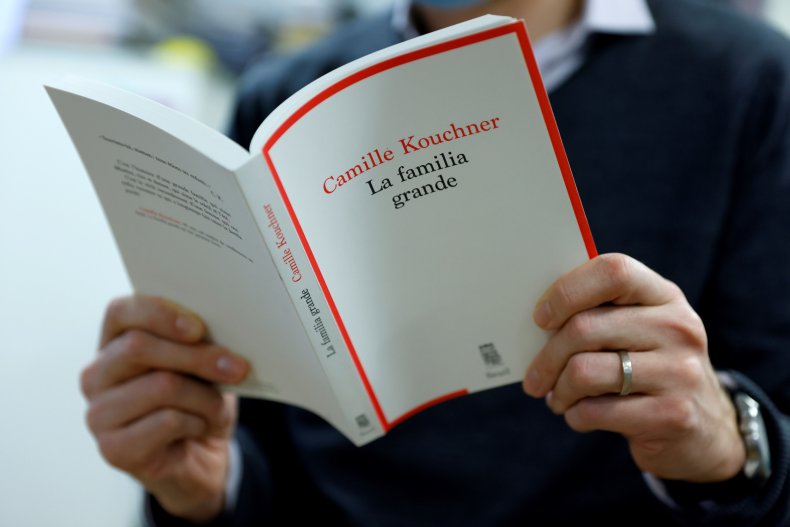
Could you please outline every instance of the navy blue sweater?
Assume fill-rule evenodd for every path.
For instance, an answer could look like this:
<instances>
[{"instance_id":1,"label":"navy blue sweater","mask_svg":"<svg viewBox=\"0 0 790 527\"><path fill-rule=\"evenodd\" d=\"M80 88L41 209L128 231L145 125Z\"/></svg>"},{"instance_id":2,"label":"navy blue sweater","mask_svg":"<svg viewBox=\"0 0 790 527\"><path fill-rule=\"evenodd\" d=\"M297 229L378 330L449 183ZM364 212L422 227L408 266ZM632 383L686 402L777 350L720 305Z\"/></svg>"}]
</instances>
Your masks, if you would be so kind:
<instances>
[{"instance_id":1,"label":"navy blue sweater","mask_svg":"<svg viewBox=\"0 0 790 527\"><path fill-rule=\"evenodd\" d=\"M518 386L509 386L450 401L418 414L373 443L358 449L319 418L297 408L256 400L243 400L238 436L243 449L244 476L236 512L217 521L218 525L293 525L317 516L330 525L570 525L583 524L790 526L790 315L790 45L783 37L752 21L692 0L655 0L650 3L657 26L656 34L642 36L597 35L591 43L587 62L550 98L599 252L629 253L679 285L705 322L714 367L734 371L766 409L775 474L758 493L724 492L716 485L677 485L670 488L683 510L673 510L656 499L630 457L625 440L614 433L574 433L541 402L526 397ZM264 116L289 95L313 79L353 59L400 40L385 17L356 22L300 54L263 62L249 71L242 84L232 134L245 147Z\"/></svg>"}]
</instances>

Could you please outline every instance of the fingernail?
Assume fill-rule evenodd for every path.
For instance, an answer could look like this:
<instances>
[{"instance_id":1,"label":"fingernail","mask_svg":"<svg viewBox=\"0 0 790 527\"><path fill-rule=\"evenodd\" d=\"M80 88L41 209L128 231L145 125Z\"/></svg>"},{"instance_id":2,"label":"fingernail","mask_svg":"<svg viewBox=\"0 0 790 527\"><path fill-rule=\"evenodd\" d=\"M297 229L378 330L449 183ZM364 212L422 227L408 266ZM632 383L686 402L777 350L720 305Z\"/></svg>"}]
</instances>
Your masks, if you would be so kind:
<instances>
[{"instance_id":1,"label":"fingernail","mask_svg":"<svg viewBox=\"0 0 790 527\"><path fill-rule=\"evenodd\" d=\"M191 338L197 337L201 329L201 324L193 317L186 315L179 315L175 323L177 329L184 337Z\"/></svg>"},{"instance_id":2,"label":"fingernail","mask_svg":"<svg viewBox=\"0 0 790 527\"><path fill-rule=\"evenodd\" d=\"M538 305L533 314L533 319L537 325L543 328L547 327L551 320L552 316L552 311L550 303L548 301L544 301Z\"/></svg>"},{"instance_id":3,"label":"fingernail","mask_svg":"<svg viewBox=\"0 0 790 527\"><path fill-rule=\"evenodd\" d=\"M538 396L541 386L541 377L539 371L535 368L531 368L526 375L524 384L527 394L534 396Z\"/></svg>"},{"instance_id":4,"label":"fingernail","mask_svg":"<svg viewBox=\"0 0 790 527\"><path fill-rule=\"evenodd\" d=\"M246 366L242 361L229 356L223 355L217 359L216 366L219 371L226 377L229 379L236 379L246 372Z\"/></svg>"}]
</instances>

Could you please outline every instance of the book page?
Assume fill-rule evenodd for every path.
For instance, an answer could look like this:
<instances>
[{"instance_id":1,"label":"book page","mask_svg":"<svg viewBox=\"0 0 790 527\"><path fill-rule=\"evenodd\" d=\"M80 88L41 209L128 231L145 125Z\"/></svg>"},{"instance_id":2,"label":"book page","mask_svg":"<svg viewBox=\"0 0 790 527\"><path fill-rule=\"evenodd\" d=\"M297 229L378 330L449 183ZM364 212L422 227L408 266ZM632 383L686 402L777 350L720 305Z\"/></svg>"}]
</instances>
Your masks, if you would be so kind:
<instances>
[{"instance_id":1,"label":"book page","mask_svg":"<svg viewBox=\"0 0 790 527\"><path fill-rule=\"evenodd\" d=\"M540 294L562 273L585 261L594 251L540 79L521 24L512 24L421 50L388 64L356 73L309 102L274 132L262 149L338 324L374 403L381 411L386 429L426 406L463 394L522 380L527 365L548 337L531 322L532 309Z\"/></svg>"},{"instance_id":2,"label":"book page","mask_svg":"<svg viewBox=\"0 0 790 527\"><path fill-rule=\"evenodd\" d=\"M251 361L252 372L243 386L227 388L243 394L305 406L330 420L343 419L335 398L238 185L231 167L248 160L250 155L219 134L202 129L186 117L154 103L120 91L89 82L73 81L47 89L82 159L107 216L135 292L169 298L195 311L206 321L212 339ZM130 113L156 121L157 126Z\"/></svg>"}]
</instances>

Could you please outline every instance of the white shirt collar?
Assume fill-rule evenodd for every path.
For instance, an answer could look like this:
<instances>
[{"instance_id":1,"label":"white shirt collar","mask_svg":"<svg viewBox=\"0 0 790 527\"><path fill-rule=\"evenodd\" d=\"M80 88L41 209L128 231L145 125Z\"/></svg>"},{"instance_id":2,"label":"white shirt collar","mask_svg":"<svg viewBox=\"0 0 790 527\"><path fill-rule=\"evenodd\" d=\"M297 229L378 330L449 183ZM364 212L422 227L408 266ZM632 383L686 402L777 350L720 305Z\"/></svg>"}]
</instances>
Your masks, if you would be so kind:
<instances>
[{"instance_id":1,"label":"white shirt collar","mask_svg":"<svg viewBox=\"0 0 790 527\"><path fill-rule=\"evenodd\" d=\"M581 17L570 25L547 35L533 42L533 50L540 69L545 88L551 92L558 88L576 71L580 68L586 59L586 48L591 36L598 33L625 35L643 35L652 33L656 28L646 0L586 0ZM415 37L419 34L410 17L412 0L395 0L393 11L392 26L405 39Z\"/></svg>"},{"instance_id":2,"label":"white shirt collar","mask_svg":"<svg viewBox=\"0 0 790 527\"><path fill-rule=\"evenodd\" d=\"M646 0L586 0L581 19L577 23L586 29L585 33L640 34L649 34L655 30L655 24ZM410 11L412 0L395 0L393 9L392 26L407 39L417 36L418 32L411 20Z\"/></svg>"},{"instance_id":3,"label":"white shirt collar","mask_svg":"<svg viewBox=\"0 0 790 527\"><path fill-rule=\"evenodd\" d=\"M655 24L646 0L586 0L581 22L592 32L620 34L649 34L655 30Z\"/></svg>"},{"instance_id":4,"label":"white shirt collar","mask_svg":"<svg viewBox=\"0 0 790 527\"><path fill-rule=\"evenodd\" d=\"M409 39L418 36L419 34L411 18L411 10L412 0L394 0L393 7L391 24L395 31L402 35L404 39Z\"/></svg>"}]
</instances>

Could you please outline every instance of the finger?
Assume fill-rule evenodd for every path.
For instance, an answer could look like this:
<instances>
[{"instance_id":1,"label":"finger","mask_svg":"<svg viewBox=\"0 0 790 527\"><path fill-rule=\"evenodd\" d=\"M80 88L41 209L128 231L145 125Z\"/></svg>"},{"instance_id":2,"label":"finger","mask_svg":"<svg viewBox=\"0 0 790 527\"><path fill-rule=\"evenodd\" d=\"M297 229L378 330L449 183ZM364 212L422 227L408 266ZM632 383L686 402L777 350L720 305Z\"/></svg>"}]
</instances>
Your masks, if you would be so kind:
<instances>
[{"instance_id":1,"label":"finger","mask_svg":"<svg viewBox=\"0 0 790 527\"><path fill-rule=\"evenodd\" d=\"M569 319L547 342L530 364L524 387L527 393L536 397L543 397L553 388L560 374L574 355L583 352L621 349L631 351L656 349L666 340L665 321L667 317L666 307L623 306L621 307L599 307L578 313Z\"/></svg>"},{"instance_id":2,"label":"finger","mask_svg":"<svg viewBox=\"0 0 790 527\"><path fill-rule=\"evenodd\" d=\"M136 376L155 369L167 370L195 376L210 382L231 383L241 382L246 376L249 370L249 365L244 359L233 354L223 347L208 344L184 345L168 341L138 330L131 330L112 340L94 362L85 369L82 376L83 391L88 398L107 388L120 384Z\"/></svg>"},{"instance_id":3,"label":"finger","mask_svg":"<svg viewBox=\"0 0 790 527\"><path fill-rule=\"evenodd\" d=\"M624 377L622 364L619 354L614 352L587 352L574 355L559 377L555 386L546 397L547 404L556 414L562 414L582 399L609 394L619 394L622 388ZM631 394L656 394L664 391L674 369L663 354L654 352L635 352L629 354L632 366Z\"/></svg>"},{"instance_id":4,"label":"finger","mask_svg":"<svg viewBox=\"0 0 790 527\"><path fill-rule=\"evenodd\" d=\"M224 431L228 427L231 417L230 411L221 393L216 388L192 378L166 371L156 371L134 378L128 382L102 392L92 401L87 415L89 427L98 436L104 431L123 427L160 409L171 408L192 414L203 419L212 431Z\"/></svg>"},{"instance_id":5,"label":"finger","mask_svg":"<svg viewBox=\"0 0 790 527\"><path fill-rule=\"evenodd\" d=\"M135 295L117 299L111 302L106 311L100 338L100 348L104 347L107 343L118 335L129 329L141 329L166 339L190 343L198 341L204 337L206 332L205 326L200 318L190 311L168 300L162 298L142 295Z\"/></svg>"},{"instance_id":6,"label":"finger","mask_svg":"<svg viewBox=\"0 0 790 527\"><path fill-rule=\"evenodd\" d=\"M534 321L543 329L557 329L576 313L607 303L613 303L619 305L658 305L668 302L679 293L677 287L638 261L621 254L605 254L585 263L561 277L553 283L539 300L533 314Z\"/></svg>"},{"instance_id":7,"label":"finger","mask_svg":"<svg viewBox=\"0 0 790 527\"><path fill-rule=\"evenodd\" d=\"M743 445L741 441L730 442L728 438L737 437L736 424L729 401L724 395L726 408L730 410L725 419L706 432L704 423L710 418L710 403L701 404L694 399L673 395L659 397L643 395L639 396L607 396L582 400L565 413L565 420L570 427L577 431L605 430L620 433L628 439L632 455L640 469L668 479L684 479L690 481L714 481L731 478L743 464ZM707 456L708 452L732 451L732 455L711 458ZM723 431L728 427L732 428L729 434Z\"/></svg>"},{"instance_id":8,"label":"finger","mask_svg":"<svg viewBox=\"0 0 790 527\"><path fill-rule=\"evenodd\" d=\"M208 427L204 420L191 414L172 409L162 409L139 420L123 428L107 432L97 438L101 453L111 465L135 475L151 464L156 461L157 457L165 455L167 447L175 442L190 438L197 439L203 437Z\"/></svg>"},{"instance_id":9,"label":"finger","mask_svg":"<svg viewBox=\"0 0 790 527\"><path fill-rule=\"evenodd\" d=\"M708 360L696 354L661 350L628 353L631 363L631 394L638 394L664 397L687 393L700 393L718 382ZM611 394L619 394L623 386L624 370L619 354L614 352L588 352L574 355L560 376L554 388L547 396L547 403L552 410L559 414L566 412L575 405L586 399Z\"/></svg>"},{"instance_id":10,"label":"finger","mask_svg":"<svg viewBox=\"0 0 790 527\"><path fill-rule=\"evenodd\" d=\"M597 430L616 432L628 437L653 436L676 437L692 430L694 426L695 414L691 401L678 397L669 396L631 395L625 396L608 395L583 399L566 411L564 417L568 425L577 432L585 432Z\"/></svg>"}]
</instances>

